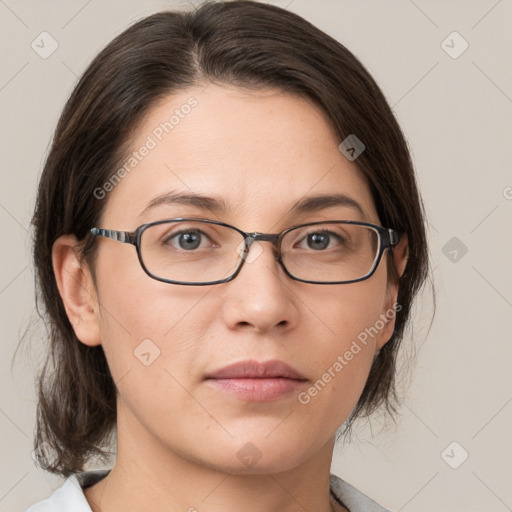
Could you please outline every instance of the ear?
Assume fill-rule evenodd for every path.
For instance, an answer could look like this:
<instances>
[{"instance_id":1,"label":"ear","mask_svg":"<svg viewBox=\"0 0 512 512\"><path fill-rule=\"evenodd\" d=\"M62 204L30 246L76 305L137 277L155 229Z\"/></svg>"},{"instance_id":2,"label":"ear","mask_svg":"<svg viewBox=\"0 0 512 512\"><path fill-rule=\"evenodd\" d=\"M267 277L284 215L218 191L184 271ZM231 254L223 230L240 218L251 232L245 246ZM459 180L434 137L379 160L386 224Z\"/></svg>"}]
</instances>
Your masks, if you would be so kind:
<instances>
[{"instance_id":1,"label":"ear","mask_svg":"<svg viewBox=\"0 0 512 512\"><path fill-rule=\"evenodd\" d=\"M397 272L399 278L403 275L408 260L409 252L409 248L407 235L404 233L401 237L398 245L392 248L394 261Z\"/></svg>"},{"instance_id":2,"label":"ear","mask_svg":"<svg viewBox=\"0 0 512 512\"><path fill-rule=\"evenodd\" d=\"M78 339L87 346L101 345L99 323L99 306L92 276L86 264L80 262L78 255L78 243L74 235L63 235L54 242L52 249L52 261L58 289L64 305L66 313Z\"/></svg>"},{"instance_id":3,"label":"ear","mask_svg":"<svg viewBox=\"0 0 512 512\"><path fill-rule=\"evenodd\" d=\"M408 240L407 235L403 234L398 245L391 249L393 252L393 262L396 269L397 278L396 280L389 276L385 303L385 311L382 312L384 316L381 315L381 319L387 323L379 336L377 343L377 349L380 349L392 337L394 330L396 314L403 306L397 303L399 284L399 279L404 273L408 258L409 251L408 248Z\"/></svg>"}]
</instances>

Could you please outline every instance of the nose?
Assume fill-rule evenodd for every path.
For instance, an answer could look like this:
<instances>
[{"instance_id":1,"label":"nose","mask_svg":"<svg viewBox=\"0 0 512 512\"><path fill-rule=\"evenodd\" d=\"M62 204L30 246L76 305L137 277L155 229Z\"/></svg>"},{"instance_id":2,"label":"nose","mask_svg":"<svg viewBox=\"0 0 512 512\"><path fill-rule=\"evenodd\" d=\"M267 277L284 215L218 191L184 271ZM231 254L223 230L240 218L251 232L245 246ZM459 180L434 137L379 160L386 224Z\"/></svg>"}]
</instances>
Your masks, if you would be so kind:
<instances>
[{"instance_id":1,"label":"nose","mask_svg":"<svg viewBox=\"0 0 512 512\"><path fill-rule=\"evenodd\" d=\"M276 252L272 243L255 241L251 244L243 265L239 273L235 279L222 285L224 293L222 307L223 320L230 329L239 329L252 330L256 332L267 332L273 329L284 331L296 326L298 318L298 299L292 288L297 286L286 274L276 258Z\"/></svg>"}]
</instances>

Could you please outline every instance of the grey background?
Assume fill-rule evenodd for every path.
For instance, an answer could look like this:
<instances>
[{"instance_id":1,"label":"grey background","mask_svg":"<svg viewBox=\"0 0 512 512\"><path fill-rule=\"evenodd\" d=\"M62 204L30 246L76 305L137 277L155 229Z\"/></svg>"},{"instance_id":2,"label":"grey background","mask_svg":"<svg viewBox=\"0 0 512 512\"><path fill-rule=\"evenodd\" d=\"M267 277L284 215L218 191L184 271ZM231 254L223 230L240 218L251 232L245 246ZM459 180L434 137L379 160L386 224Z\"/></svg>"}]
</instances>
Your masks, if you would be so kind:
<instances>
[{"instance_id":1,"label":"grey background","mask_svg":"<svg viewBox=\"0 0 512 512\"><path fill-rule=\"evenodd\" d=\"M402 362L413 365L403 380L404 401L396 428L376 420L371 427L362 423L355 443L337 448L332 470L392 510L409 512L430 511L512 511L512 439L509 432L512 418L511 354L512 282L511 262L512 178L512 66L512 4L511 0L447 1L406 0L382 1L287 0L270 2L298 13L346 45L372 73L388 98L410 143L427 211L438 310L428 333L433 303L428 288L415 311L414 333ZM31 456L35 411L34 377L40 358L42 336L31 336L32 352L21 351L12 370L12 357L27 323L35 318L29 228L36 185L59 113L79 76L97 52L133 21L161 9L187 6L187 2L90 0L42 1L0 0L1 73L0 78L0 169L0 226L2 241L0 267L1 360L0 445L0 512L24 510L27 506L48 496L62 481L36 468ZM45 60L30 46L33 41L44 51L51 49L51 40L41 32L49 32L59 47Z\"/></svg>"}]
</instances>

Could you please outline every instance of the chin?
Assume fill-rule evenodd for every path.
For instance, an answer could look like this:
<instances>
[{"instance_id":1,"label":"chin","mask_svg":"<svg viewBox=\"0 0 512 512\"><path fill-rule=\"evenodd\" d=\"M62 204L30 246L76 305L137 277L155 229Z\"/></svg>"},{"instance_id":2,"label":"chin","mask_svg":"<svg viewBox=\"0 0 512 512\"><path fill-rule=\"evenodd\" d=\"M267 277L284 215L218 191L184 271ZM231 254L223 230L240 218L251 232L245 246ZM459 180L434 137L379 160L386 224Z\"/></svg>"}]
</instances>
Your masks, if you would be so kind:
<instances>
[{"instance_id":1,"label":"chin","mask_svg":"<svg viewBox=\"0 0 512 512\"><path fill-rule=\"evenodd\" d=\"M284 435L280 436L269 436L265 438L269 431L267 428L266 434L261 436L250 433L245 436L237 436L226 444L216 443L217 453L211 453L207 465L213 464L217 469L227 473L253 475L257 474L280 473L294 469L309 458L309 451L316 451L309 441Z\"/></svg>"},{"instance_id":2,"label":"chin","mask_svg":"<svg viewBox=\"0 0 512 512\"><path fill-rule=\"evenodd\" d=\"M211 468L224 473L238 475L258 475L277 474L292 470L300 465L307 458L295 448L291 457L288 453L281 452L264 455L259 459L247 460L247 462L241 462L238 458L234 460L230 457L219 462L219 460L211 461L203 461L203 465L210 466Z\"/></svg>"}]
</instances>

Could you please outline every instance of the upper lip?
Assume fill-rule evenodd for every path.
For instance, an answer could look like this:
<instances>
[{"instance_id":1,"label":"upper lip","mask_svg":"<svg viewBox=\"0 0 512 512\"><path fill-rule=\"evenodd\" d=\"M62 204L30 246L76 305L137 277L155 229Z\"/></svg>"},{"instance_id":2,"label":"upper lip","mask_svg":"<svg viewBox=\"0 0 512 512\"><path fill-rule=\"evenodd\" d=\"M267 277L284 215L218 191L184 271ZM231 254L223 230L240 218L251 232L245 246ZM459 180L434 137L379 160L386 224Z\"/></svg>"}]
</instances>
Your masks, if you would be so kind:
<instances>
[{"instance_id":1,"label":"upper lip","mask_svg":"<svg viewBox=\"0 0 512 512\"><path fill-rule=\"evenodd\" d=\"M205 378L216 379L258 378L285 378L299 380L308 380L293 368L282 361L276 360L271 360L263 362L259 362L254 360L248 360L228 365L210 374Z\"/></svg>"}]
</instances>

